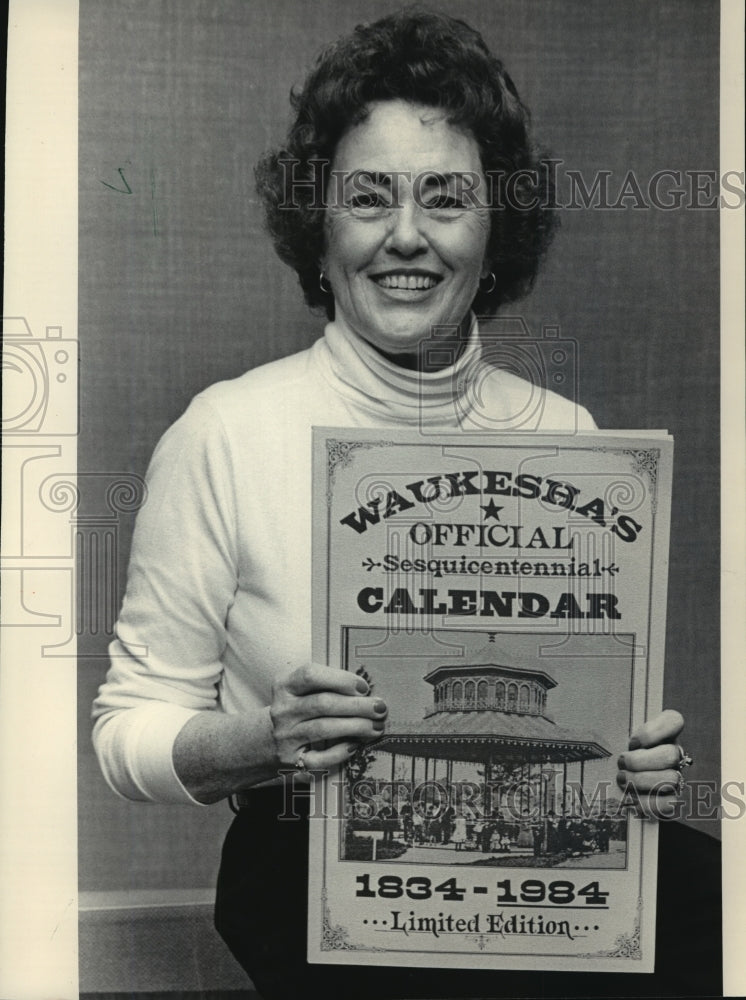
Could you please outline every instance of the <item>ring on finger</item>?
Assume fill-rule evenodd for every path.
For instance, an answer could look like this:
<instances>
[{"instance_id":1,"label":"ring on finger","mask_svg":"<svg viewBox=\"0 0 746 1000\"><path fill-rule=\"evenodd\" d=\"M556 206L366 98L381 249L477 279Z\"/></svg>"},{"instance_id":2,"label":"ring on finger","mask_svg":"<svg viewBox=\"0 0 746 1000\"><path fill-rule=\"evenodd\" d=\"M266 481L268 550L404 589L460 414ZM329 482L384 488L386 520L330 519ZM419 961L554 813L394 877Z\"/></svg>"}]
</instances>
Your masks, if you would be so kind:
<instances>
[{"instance_id":1,"label":"ring on finger","mask_svg":"<svg viewBox=\"0 0 746 1000\"><path fill-rule=\"evenodd\" d=\"M676 745L680 755L678 763L676 766L681 773L684 769L693 765L694 761L692 757L686 753L681 743Z\"/></svg>"},{"instance_id":2,"label":"ring on finger","mask_svg":"<svg viewBox=\"0 0 746 1000\"><path fill-rule=\"evenodd\" d=\"M307 745L300 748L297 754L294 766L296 771L300 773L306 772L309 769L304 756L308 749Z\"/></svg>"}]
</instances>

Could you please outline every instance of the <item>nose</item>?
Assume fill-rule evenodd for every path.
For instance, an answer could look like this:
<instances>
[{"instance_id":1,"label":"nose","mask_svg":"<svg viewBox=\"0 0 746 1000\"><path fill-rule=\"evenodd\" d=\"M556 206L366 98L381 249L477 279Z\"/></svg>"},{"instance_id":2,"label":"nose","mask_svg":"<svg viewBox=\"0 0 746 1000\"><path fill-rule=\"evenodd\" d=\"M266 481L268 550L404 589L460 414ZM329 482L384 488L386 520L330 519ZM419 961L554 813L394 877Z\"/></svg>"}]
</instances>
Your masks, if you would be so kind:
<instances>
[{"instance_id":1,"label":"nose","mask_svg":"<svg viewBox=\"0 0 746 1000\"><path fill-rule=\"evenodd\" d=\"M422 228L422 219L420 210L414 201L408 201L391 212L391 222L386 241L386 249L390 252L406 258L417 256L427 251L427 243Z\"/></svg>"}]
</instances>

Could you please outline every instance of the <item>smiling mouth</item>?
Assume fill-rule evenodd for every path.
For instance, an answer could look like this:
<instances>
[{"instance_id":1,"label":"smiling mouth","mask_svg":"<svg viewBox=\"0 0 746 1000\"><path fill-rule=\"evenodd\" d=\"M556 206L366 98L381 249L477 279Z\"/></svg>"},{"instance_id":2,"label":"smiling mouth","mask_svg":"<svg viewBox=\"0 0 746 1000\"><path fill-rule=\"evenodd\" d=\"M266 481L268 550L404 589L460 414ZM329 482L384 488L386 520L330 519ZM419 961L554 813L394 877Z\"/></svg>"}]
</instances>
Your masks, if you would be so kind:
<instances>
[{"instance_id":1,"label":"smiling mouth","mask_svg":"<svg viewBox=\"0 0 746 1000\"><path fill-rule=\"evenodd\" d=\"M436 286L441 279L434 275L418 273L389 273L383 275L371 276L373 281L380 287L387 289L416 290L427 290Z\"/></svg>"}]
</instances>

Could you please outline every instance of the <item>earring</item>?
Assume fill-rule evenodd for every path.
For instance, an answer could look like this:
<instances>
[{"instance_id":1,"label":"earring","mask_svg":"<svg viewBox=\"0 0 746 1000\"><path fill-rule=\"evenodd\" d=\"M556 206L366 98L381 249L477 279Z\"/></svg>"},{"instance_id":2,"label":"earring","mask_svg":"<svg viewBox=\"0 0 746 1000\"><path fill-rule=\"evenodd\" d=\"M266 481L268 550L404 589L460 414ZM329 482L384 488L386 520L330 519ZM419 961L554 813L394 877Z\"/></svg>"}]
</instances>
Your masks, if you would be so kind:
<instances>
[{"instance_id":1,"label":"earring","mask_svg":"<svg viewBox=\"0 0 746 1000\"><path fill-rule=\"evenodd\" d=\"M496 289L497 281L495 274L491 271L485 278L480 278L480 293L487 295L491 293ZM481 282L484 280L491 282L488 287L482 287Z\"/></svg>"},{"instance_id":2,"label":"earring","mask_svg":"<svg viewBox=\"0 0 746 1000\"><path fill-rule=\"evenodd\" d=\"M323 269L319 275L319 281L318 281L320 290L325 294L331 294L332 290L331 286L326 278Z\"/></svg>"}]
</instances>

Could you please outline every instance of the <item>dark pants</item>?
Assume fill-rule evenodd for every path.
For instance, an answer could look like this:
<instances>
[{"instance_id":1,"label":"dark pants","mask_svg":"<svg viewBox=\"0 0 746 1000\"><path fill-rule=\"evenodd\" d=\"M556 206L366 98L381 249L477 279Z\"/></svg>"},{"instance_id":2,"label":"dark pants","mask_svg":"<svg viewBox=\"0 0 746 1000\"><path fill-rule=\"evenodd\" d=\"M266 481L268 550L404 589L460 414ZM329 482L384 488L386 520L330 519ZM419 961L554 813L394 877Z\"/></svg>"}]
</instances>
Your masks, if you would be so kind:
<instances>
[{"instance_id":1,"label":"dark pants","mask_svg":"<svg viewBox=\"0 0 746 1000\"><path fill-rule=\"evenodd\" d=\"M661 823L660 835L656 967L655 974L556 973L418 969L377 966L309 965L305 960L308 857L308 808L302 801L295 811L304 814L302 820L277 820L283 807L281 789L265 789L252 793L253 805L240 811L230 829L224 846L216 900L216 927L265 1000L295 1000L318 995L328 1000L430 1000L449 998L591 998L637 996L658 997L710 997L722 995L721 972L719 843L711 837L677 823Z\"/></svg>"}]
</instances>

